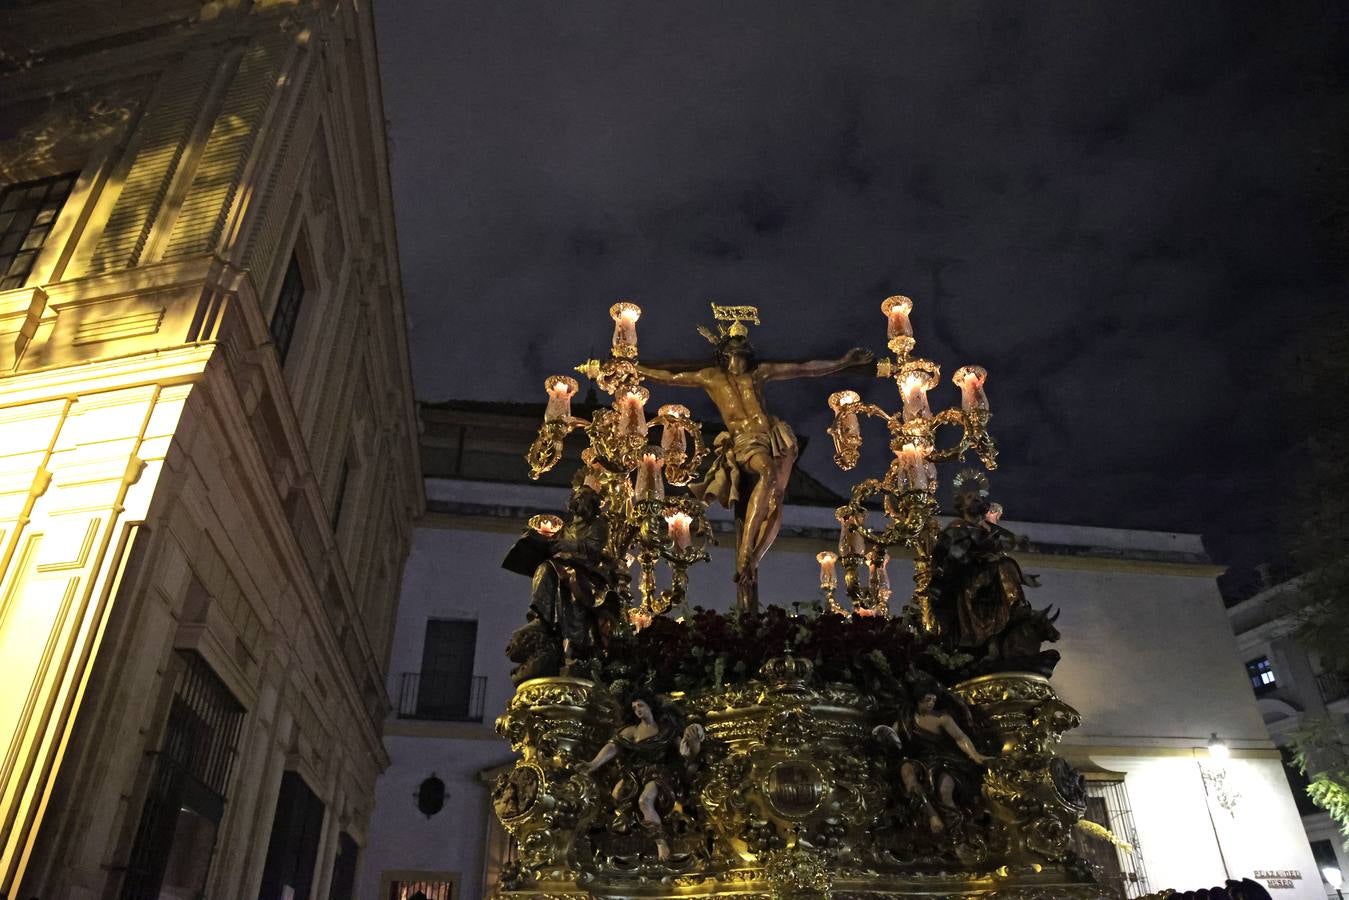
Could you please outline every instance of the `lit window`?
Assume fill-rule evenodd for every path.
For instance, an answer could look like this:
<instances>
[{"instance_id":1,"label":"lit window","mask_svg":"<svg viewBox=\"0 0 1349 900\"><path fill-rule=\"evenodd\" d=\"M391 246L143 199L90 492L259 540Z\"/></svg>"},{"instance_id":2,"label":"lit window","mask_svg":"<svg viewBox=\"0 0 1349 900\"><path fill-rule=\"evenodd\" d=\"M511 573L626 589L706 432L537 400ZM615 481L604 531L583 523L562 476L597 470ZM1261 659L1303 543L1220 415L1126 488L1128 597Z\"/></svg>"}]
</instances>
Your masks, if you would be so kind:
<instances>
[{"instance_id":1,"label":"lit window","mask_svg":"<svg viewBox=\"0 0 1349 900\"><path fill-rule=\"evenodd\" d=\"M293 339L301 305L304 298L305 288L300 265L296 256L292 254L283 280L269 328L270 337L276 348L280 361L284 365Z\"/></svg>"},{"instance_id":2,"label":"lit window","mask_svg":"<svg viewBox=\"0 0 1349 900\"><path fill-rule=\"evenodd\" d=\"M9 185L0 192L0 290L22 287L27 279L77 176L71 173L44 179Z\"/></svg>"},{"instance_id":3,"label":"lit window","mask_svg":"<svg viewBox=\"0 0 1349 900\"><path fill-rule=\"evenodd\" d=\"M1247 672L1254 690L1258 693L1264 693L1277 687L1275 674L1268 658L1263 656L1246 663Z\"/></svg>"}]
</instances>

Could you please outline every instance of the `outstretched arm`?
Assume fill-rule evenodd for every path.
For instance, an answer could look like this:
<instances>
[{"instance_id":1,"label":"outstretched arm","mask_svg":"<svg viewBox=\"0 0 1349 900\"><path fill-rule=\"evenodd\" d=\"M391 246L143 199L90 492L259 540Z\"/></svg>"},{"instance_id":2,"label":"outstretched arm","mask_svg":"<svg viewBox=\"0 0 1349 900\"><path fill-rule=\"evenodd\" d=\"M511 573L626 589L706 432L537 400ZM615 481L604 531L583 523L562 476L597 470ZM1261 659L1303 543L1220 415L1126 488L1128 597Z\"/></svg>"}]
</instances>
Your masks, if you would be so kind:
<instances>
[{"instance_id":1,"label":"outstretched arm","mask_svg":"<svg viewBox=\"0 0 1349 900\"><path fill-rule=\"evenodd\" d=\"M592 774L609 762L617 755L618 751L617 745L611 741L604 746L586 766L586 771Z\"/></svg>"},{"instance_id":2,"label":"outstretched arm","mask_svg":"<svg viewBox=\"0 0 1349 900\"><path fill-rule=\"evenodd\" d=\"M830 375L851 367L871 363L874 359L872 352L861 348L854 348L837 360L820 360L792 363L762 363L757 368L765 380L776 380L805 377L814 377Z\"/></svg>"},{"instance_id":3,"label":"outstretched arm","mask_svg":"<svg viewBox=\"0 0 1349 900\"><path fill-rule=\"evenodd\" d=\"M642 375L662 384L691 387L701 387L704 383L699 369L676 372L642 365L639 364L636 368Z\"/></svg>"},{"instance_id":4,"label":"outstretched arm","mask_svg":"<svg viewBox=\"0 0 1349 900\"><path fill-rule=\"evenodd\" d=\"M965 755L978 765L984 765L988 762L989 758L978 752L970 738L960 728L949 715L942 715L940 722L942 728L955 742Z\"/></svg>"}]
</instances>

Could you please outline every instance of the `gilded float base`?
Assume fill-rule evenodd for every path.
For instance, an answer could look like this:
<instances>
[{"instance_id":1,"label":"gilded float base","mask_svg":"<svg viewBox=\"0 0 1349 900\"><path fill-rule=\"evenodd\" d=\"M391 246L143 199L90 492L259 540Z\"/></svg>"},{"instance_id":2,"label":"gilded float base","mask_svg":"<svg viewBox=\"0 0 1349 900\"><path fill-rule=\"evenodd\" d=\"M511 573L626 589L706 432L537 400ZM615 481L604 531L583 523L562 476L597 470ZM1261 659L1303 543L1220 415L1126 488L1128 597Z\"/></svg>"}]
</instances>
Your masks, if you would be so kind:
<instances>
[{"instance_id":1,"label":"gilded float base","mask_svg":"<svg viewBox=\"0 0 1349 900\"><path fill-rule=\"evenodd\" d=\"M519 864L504 876L496 900L580 900L584 898L823 898L827 900L887 900L901 897L1090 900L1104 896L1071 846L1071 830L1084 811L1080 777L1053 753L1061 734L1078 724L1078 714L1059 699L1045 677L1019 673L990 675L945 687L924 686L904 696L821 680L809 660L787 656L769 660L753 680L702 692L633 700L577 678L541 678L523 683L497 727L521 756L514 769L503 775L492 792L496 813L519 844ZM636 741L624 741L624 707L660 706L660 730ZM917 735L917 715L952 724ZM932 710L934 692L951 711Z\"/></svg>"}]
</instances>

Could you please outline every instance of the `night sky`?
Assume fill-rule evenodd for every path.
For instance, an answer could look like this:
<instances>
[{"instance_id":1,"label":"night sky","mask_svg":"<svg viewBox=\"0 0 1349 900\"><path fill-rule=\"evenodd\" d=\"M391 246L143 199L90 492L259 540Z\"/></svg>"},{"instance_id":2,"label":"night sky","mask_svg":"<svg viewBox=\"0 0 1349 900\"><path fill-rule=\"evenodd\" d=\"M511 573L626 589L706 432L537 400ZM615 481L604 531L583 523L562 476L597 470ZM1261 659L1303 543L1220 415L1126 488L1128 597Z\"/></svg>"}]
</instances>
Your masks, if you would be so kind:
<instances>
[{"instance_id":1,"label":"night sky","mask_svg":"<svg viewBox=\"0 0 1349 900\"><path fill-rule=\"evenodd\" d=\"M1243 568L1277 556L1279 503L1301 462L1295 414L1300 356L1345 303L1344 221L1349 207L1349 48L1344 5L1183 3L859 3L482 3L388 0L376 6L401 255L419 399L543 400L542 380L608 348L611 302L631 298L645 309L638 329L644 359L701 357L710 349L693 328L710 320L709 302L758 305L764 322L752 335L763 358L835 356L854 344L885 351L881 299L896 292L913 296L917 352L943 366L934 408L959 402L948 375L966 362L985 365L1002 465L992 485L1009 518L1203 533L1214 559ZM801 465L839 491L856 479L832 465L825 395L847 385L891 409L899 407L893 382L859 378L772 385L769 405L812 441ZM661 403L699 395L658 388ZM881 450L884 430L874 423L867 442Z\"/></svg>"}]
</instances>

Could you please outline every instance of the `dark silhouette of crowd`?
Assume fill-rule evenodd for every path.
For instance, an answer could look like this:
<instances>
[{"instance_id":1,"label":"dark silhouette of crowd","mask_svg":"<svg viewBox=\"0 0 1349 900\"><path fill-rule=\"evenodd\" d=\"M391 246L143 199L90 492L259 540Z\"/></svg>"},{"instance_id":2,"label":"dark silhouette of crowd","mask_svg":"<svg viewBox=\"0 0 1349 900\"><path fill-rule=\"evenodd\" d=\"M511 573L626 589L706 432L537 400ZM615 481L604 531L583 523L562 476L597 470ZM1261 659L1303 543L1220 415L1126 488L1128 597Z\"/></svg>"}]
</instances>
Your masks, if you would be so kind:
<instances>
[{"instance_id":1,"label":"dark silhouette of crowd","mask_svg":"<svg viewBox=\"0 0 1349 900\"><path fill-rule=\"evenodd\" d=\"M1147 896L1140 900L1272 900L1270 893L1262 884L1249 878L1239 880L1227 880L1224 887L1217 886L1184 891L1164 890Z\"/></svg>"}]
</instances>

